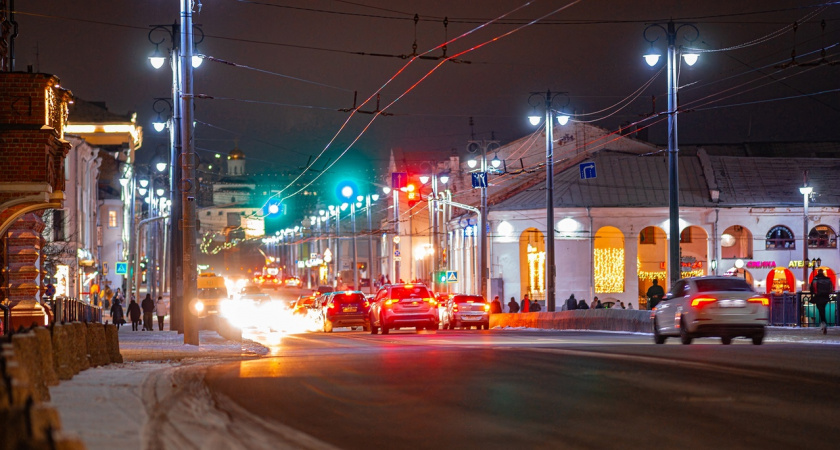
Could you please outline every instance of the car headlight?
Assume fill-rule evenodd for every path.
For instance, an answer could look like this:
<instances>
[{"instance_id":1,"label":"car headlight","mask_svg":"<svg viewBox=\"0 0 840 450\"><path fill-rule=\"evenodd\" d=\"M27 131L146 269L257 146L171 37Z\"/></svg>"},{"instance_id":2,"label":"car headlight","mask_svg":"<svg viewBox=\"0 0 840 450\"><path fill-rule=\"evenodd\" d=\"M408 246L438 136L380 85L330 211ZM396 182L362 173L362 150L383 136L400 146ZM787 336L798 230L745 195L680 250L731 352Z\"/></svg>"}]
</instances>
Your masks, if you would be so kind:
<instances>
[{"instance_id":1,"label":"car headlight","mask_svg":"<svg viewBox=\"0 0 840 450\"><path fill-rule=\"evenodd\" d=\"M205 307L204 303L200 300L196 300L194 304L194 308L197 313L199 313L203 312Z\"/></svg>"}]
</instances>

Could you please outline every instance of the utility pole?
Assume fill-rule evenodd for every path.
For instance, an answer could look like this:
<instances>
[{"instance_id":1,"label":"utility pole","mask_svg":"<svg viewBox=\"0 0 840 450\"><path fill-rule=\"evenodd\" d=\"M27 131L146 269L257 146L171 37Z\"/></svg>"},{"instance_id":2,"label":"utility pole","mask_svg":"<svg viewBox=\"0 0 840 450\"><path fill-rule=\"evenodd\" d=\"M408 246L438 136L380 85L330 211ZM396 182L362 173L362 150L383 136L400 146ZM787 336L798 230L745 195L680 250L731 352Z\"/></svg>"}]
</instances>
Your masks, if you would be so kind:
<instances>
[{"instance_id":1,"label":"utility pole","mask_svg":"<svg viewBox=\"0 0 840 450\"><path fill-rule=\"evenodd\" d=\"M197 296L196 230L196 207L195 202L198 190L197 181L195 176L196 162L193 138L193 68L192 63L193 45L192 0L181 0L181 46L180 50L181 86L182 90L180 98L182 119L180 132L182 137L183 153L180 161L183 179L181 183L183 216L181 224L183 240L183 296L184 344L199 346L198 325L197 316L189 306Z\"/></svg>"}]
</instances>

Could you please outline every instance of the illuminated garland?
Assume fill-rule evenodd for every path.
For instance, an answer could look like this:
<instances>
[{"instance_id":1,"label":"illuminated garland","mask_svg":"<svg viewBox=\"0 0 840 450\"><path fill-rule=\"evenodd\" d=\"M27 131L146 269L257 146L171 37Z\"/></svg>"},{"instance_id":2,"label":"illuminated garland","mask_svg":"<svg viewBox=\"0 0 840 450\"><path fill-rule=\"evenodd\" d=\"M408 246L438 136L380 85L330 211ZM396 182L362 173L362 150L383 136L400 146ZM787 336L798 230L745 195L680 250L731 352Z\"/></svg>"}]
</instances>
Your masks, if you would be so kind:
<instances>
[{"instance_id":1,"label":"illuminated garland","mask_svg":"<svg viewBox=\"0 0 840 450\"><path fill-rule=\"evenodd\" d=\"M527 257L529 265L529 280L532 286L532 290L538 293L543 293L545 290L545 252L538 252L537 249L529 244L527 248Z\"/></svg>"},{"instance_id":2,"label":"illuminated garland","mask_svg":"<svg viewBox=\"0 0 840 450\"><path fill-rule=\"evenodd\" d=\"M623 248L606 248L600 249L596 248L594 252L594 269L595 291L599 293L620 293L624 292L624 273L625 269Z\"/></svg>"}]
</instances>

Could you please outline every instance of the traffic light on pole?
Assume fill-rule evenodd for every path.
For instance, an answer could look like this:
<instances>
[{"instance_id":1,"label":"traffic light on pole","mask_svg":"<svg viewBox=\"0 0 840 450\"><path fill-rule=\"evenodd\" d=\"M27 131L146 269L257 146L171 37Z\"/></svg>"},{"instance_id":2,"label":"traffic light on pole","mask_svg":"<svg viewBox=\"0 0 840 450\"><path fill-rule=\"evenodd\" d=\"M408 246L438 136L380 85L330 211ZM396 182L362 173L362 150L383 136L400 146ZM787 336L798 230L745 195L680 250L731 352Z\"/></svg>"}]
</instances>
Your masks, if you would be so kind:
<instances>
[{"instance_id":1,"label":"traffic light on pole","mask_svg":"<svg viewBox=\"0 0 840 450\"><path fill-rule=\"evenodd\" d=\"M408 202L408 206L411 207L415 206L420 199L420 195L414 183L409 183L406 187L406 193Z\"/></svg>"}]
</instances>

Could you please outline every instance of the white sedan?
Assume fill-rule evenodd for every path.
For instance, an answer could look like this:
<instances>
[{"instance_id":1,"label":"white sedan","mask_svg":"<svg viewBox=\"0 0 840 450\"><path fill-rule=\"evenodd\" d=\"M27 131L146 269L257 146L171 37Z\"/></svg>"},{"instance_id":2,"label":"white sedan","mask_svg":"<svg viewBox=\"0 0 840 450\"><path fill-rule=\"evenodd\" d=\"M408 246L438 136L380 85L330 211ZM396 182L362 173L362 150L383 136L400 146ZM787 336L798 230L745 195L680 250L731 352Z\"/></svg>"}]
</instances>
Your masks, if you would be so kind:
<instances>
[{"instance_id":1,"label":"white sedan","mask_svg":"<svg viewBox=\"0 0 840 450\"><path fill-rule=\"evenodd\" d=\"M683 279L676 282L671 290L652 312L654 340L656 344L663 344L668 336L680 337L682 344L690 344L695 337L720 337L723 344L728 345L734 337L746 337L752 339L753 344L758 345L762 343L769 318L769 299L756 293L744 279L725 276L710 276Z\"/></svg>"}]
</instances>

